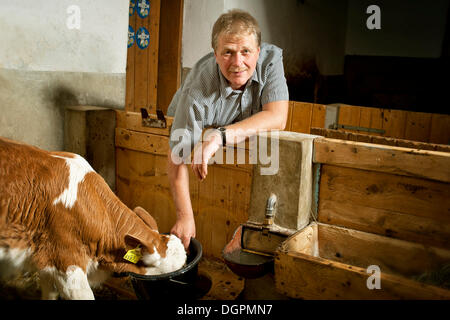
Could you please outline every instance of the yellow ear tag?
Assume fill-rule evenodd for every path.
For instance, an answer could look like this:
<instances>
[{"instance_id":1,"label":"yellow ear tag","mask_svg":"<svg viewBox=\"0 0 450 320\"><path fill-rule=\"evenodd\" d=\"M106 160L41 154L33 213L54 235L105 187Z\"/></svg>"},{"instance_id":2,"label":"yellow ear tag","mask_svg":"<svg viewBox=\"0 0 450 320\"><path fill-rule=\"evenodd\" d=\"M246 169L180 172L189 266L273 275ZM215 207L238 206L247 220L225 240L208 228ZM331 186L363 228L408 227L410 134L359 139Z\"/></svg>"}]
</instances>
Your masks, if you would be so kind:
<instances>
[{"instance_id":1,"label":"yellow ear tag","mask_svg":"<svg viewBox=\"0 0 450 320\"><path fill-rule=\"evenodd\" d=\"M126 260L131 262L135 264L142 258L141 247L140 249L139 245L134 249L128 250L126 254L125 254L123 258Z\"/></svg>"}]
</instances>

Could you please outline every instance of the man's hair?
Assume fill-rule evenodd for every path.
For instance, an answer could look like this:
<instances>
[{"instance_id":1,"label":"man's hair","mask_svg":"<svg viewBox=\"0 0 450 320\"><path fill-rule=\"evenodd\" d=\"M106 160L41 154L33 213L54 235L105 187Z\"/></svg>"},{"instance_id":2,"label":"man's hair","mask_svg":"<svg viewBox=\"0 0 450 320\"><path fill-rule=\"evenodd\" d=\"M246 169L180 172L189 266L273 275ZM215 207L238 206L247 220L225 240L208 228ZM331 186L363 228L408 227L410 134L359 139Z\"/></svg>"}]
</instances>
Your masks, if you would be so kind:
<instances>
[{"instance_id":1,"label":"man's hair","mask_svg":"<svg viewBox=\"0 0 450 320\"><path fill-rule=\"evenodd\" d=\"M219 34L224 33L230 35L239 35L253 34L259 47L261 43L261 33L260 28L256 19L247 12L242 10L236 9L232 9L226 13L222 14L217 20L214 25L212 31L212 35L211 44L213 49L216 50L217 49Z\"/></svg>"}]
</instances>

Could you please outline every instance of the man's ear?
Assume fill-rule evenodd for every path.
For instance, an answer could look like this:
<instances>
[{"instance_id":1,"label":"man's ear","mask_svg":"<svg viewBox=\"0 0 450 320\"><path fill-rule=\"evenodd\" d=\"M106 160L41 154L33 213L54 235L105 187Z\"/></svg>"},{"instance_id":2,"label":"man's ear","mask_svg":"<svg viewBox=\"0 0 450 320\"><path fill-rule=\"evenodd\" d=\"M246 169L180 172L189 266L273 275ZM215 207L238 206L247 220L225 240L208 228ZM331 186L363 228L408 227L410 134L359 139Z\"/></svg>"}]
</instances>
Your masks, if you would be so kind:
<instances>
[{"instance_id":1,"label":"man's ear","mask_svg":"<svg viewBox=\"0 0 450 320\"><path fill-rule=\"evenodd\" d=\"M158 232L158 228L156 220L143 208L138 206L133 210L150 228L155 231Z\"/></svg>"}]
</instances>

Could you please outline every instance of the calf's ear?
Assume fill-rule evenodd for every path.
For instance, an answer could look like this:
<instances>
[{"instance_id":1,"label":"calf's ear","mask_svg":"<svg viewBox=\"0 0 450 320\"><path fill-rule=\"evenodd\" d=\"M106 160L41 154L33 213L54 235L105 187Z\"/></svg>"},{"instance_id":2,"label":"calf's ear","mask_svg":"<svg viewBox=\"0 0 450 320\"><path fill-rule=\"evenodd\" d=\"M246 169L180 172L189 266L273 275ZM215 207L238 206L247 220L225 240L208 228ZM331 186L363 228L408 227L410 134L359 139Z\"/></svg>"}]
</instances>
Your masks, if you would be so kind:
<instances>
[{"instance_id":1,"label":"calf's ear","mask_svg":"<svg viewBox=\"0 0 450 320\"><path fill-rule=\"evenodd\" d=\"M155 219L143 208L138 206L132 210L150 227L153 230L158 232L158 227Z\"/></svg>"},{"instance_id":2,"label":"calf's ear","mask_svg":"<svg viewBox=\"0 0 450 320\"><path fill-rule=\"evenodd\" d=\"M127 234L126 236L125 234L125 241L126 249L127 251L138 247L150 253L153 253L154 249L145 242L145 241L134 235Z\"/></svg>"}]
</instances>

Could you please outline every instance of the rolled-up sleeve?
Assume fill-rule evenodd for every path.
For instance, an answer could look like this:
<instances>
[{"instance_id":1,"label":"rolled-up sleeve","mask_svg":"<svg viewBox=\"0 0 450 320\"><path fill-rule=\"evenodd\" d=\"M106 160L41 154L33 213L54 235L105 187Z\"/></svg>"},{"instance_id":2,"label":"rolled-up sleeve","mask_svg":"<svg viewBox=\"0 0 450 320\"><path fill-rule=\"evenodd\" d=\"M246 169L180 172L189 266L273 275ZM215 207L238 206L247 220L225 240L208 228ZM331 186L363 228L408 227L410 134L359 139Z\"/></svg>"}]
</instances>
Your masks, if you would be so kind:
<instances>
[{"instance_id":1,"label":"rolled-up sleeve","mask_svg":"<svg viewBox=\"0 0 450 320\"><path fill-rule=\"evenodd\" d=\"M204 110L187 92L177 92L176 101L171 101L176 103L177 105L171 107L176 107L170 135L169 146L173 154L186 161L190 155L191 152L196 143L200 140L204 125L202 119L204 119Z\"/></svg>"},{"instance_id":2,"label":"rolled-up sleeve","mask_svg":"<svg viewBox=\"0 0 450 320\"><path fill-rule=\"evenodd\" d=\"M270 62L268 66L267 65L266 81L263 88L261 96L261 103L263 107L266 104L271 102L285 100L289 100L289 94L285 76L284 72L283 61L281 54L278 58Z\"/></svg>"}]
</instances>

